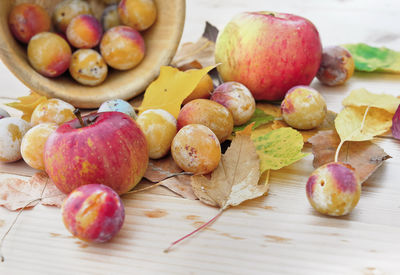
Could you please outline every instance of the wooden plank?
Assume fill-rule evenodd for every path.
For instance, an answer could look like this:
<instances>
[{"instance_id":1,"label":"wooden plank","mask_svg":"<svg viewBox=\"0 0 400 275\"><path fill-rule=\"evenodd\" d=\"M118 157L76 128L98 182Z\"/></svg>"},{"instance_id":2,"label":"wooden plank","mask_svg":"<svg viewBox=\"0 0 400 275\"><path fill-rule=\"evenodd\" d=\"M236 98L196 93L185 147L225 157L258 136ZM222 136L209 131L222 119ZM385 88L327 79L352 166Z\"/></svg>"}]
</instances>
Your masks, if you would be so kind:
<instances>
[{"instance_id":1,"label":"wooden plank","mask_svg":"<svg viewBox=\"0 0 400 275\"><path fill-rule=\"evenodd\" d=\"M0 264L0 274L226 274L397 274L400 267L400 208L399 197L400 141L387 138L376 138L375 142L393 157L385 162L364 184L359 204L349 216L337 218L323 216L314 211L306 199L305 184L308 176L312 171L312 155L288 167L271 173L271 187L268 196L246 202L240 206L228 210L209 228L178 246L166 255L163 250L173 241L194 229L216 214L216 209L194 201L178 198L164 188L158 187L147 192L125 196L123 200L126 207L126 221L120 233L109 243L102 245L87 244L71 237L62 224L59 208L40 206L23 213L4 243L3 251L7 260ZM319 30L324 45L354 42L364 42L379 46L385 46L400 50L400 37L398 33L398 15L395 11L400 10L400 3L394 0L376 1L353 0L307 1L222 0L218 1L198 0L187 2L187 21L183 36L183 42L196 40L203 30L206 19L221 29L227 21L237 13L247 10L271 10L297 13L312 20ZM323 86L316 81L311 84L325 96L329 109L336 111L341 110L341 101L351 89L364 87L375 93L383 92L399 95L399 75L357 73L346 85L332 88ZM5 83L5 87L0 90L0 104L8 101L2 98L25 95L29 92L0 64L0 83ZM21 163L0 166L0 178L13 174L29 175L34 172ZM6 231L16 214L0 207L0 235ZM312 151L308 145L304 151Z\"/></svg>"}]
</instances>

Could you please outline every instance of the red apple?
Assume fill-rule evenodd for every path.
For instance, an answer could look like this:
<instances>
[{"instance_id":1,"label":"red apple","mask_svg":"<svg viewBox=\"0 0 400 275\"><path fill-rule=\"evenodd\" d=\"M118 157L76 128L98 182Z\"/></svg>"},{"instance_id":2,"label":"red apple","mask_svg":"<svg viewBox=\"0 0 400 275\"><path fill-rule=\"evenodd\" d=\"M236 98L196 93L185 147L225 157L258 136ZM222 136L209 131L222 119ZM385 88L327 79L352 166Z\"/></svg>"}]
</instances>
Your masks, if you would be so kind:
<instances>
[{"instance_id":1,"label":"red apple","mask_svg":"<svg viewBox=\"0 0 400 275\"><path fill-rule=\"evenodd\" d=\"M118 112L91 113L83 118L84 128L77 118L58 127L56 131L50 135L46 143L44 156L45 170L60 190L65 193L69 193L78 187L87 184L104 184L115 190L118 194L122 194L132 189L141 179L146 171L149 159L146 138L136 122L126 114Z\"/></svg>"},{"instance_id":2,"label":"red apple","mask_svg":"<svg viewBox=\"0 0 400 275\"><path fill-rule=\"evenodd\" d=\"M238 15L231 20L220 34L216 42L215 61L222 64L217 68L224 81L236 81L245 85L252 93L256 100L282 100L289 89L297 85L309 85L316 74L320 65L322 48L318 31L310 21L302 17L290 14L270 12L246 12Z\"/></svg>"}]
</instances>

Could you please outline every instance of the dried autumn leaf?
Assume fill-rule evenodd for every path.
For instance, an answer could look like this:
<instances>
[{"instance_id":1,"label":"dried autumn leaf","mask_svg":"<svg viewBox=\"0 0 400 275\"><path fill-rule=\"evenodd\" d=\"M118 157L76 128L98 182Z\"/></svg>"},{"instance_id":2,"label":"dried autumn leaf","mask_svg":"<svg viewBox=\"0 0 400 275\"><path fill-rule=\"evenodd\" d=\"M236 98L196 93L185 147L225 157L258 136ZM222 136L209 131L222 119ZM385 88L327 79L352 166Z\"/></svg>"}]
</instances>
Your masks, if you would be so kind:
<instances>
[{"instance_id":1,"label":"dried autumn leaf","mask_svg":"<svg viewBox=\"0 0 400 275\"><path fill-rule=\"evenodd\" d=\"M254 123L253 128L254 130L262 125L267 124L272 121L275 120L275 117L271 115L265 113L263 110L256 108L254 113L250 120L244 124L239 126L235 126L233 130L235 132L241 131L243 130L249 125L253 123Z\"/></svg>"},{"instance_id":2,"label":"dried autumn leaf","mask_svg":"<svg viewBox=\"0 0 400 275\"><path fill-rule=\"evenodd\" d=\"M345 106L357 106L359 107L364 106L368 106L383 109L390 113L395 113L400 103L400 98L391 95L385 94L376 94L372 93L365 89L358 89L350 91L350 94L341 102Z\"/></svg>"},{"instance_id":3,"label":"dried autumn leaf","mask_svg":"<svg viewBox=\"0 0 400 275\"><path fill-rule=\"evenodd\" d=\"M195 43L184 43L178 51L171 63L174 67L182 67L193 62L198 62L204 67L211 66L215 64L214 54L215 50L215 44L216 38L218 34L218 29L211 25L210 23L206 22L206 26L203 34L201 38Z\"/></svg>"},{"instance_id":4,"label":"dried autumn leaf","mask_svg":"<svg viewBox=\"0 0 400 275\"><path fill-rule=\"evenodd\" d=\"M192 187L197 197L203 202L210 205L219 207L222 211L229 207L238 205L244 201L262 196L267 192L269 186L267 182L263 182L259 185L260 175L260 162L254 144L251 139L251 131L252 125L248 125L243 131L237 133L230 146L222 157L219 166L212 172L210 180L202 175L196 175L192 177Z\"/></svg>"},{"instance_id":5,"label":"dried autumn leaf","mask_svg":"<svg viewBox=\"0 0 400 275\"><path fill-rule=\"evenodd\" d=\"M280 105L275 105L267 103L260 103L260 102L256 104L256 108L260 109L260 110L264 111L264 113L271 115L277 118L282 117L282 115Z\"/></svg>"},{"instance_id":6,"label":"dried autumn leaf","mask_svg":"<svg viewBox=\"0 0 400 275\"><path fill-rule=\"evenodd\" d=\"M358 71L372 72L376 71L377 72L400 73L400 52L395 51L384 47L379 48L370 46L366 44L363 43L351 44L342 45L350 51L354 59L355 65L355 69Z\"/></svg>"},{"instance_id":7,"label":"dried autumn leaf","mask_svg":"<svg viewBox=\"0 0 400 275\"><path fill-rule=\"evenodd\" d=\"M335 124L336 130L341 138L342 142L347 141L360 141L369 140L373 138L374 136L382 134L389 130L392 124L392 114L382 109L371 107L363 107L348 106L343 109L337 116L335 120ZM369 108L368 112L367 108Z\"/></svg>"},{"instance_id":8,"label":"dried autumn leaf","mask_svg":"<svg viewBox=\"0 0 400 275\"><path fill-rule=\"evenodd\" d=\"M369 141L354 142L348 141L343 145L339 155L338 160L342 162L348 163L355 168L355 172L361 180L361 183L368 179L373 173L379 167L383 164L383 162L391 157L385 153L383 149ZM327 163L334 161L336 149L340 143L340 138L335 130L330 130L326 131L322 131L308 140L312 145L312 152L314 156L313 167L317 168Z\"/></svg>"},{"instance_id":9,"label":"dried autumn leaf","mask_svg":"<svg viewBox=\"0 0 400 275\"><path fill-rule=\"evenodd\" d=\"M27 120L25 121L30 122L32 114L35 108L41 103L46 101L48 99L44 96L42 96L32 91L28 94L30 95L17 98L20 102L14 102L6 104L4 104L8 106L14 108L23 112L22 119Z\"/></svg>"},{"instance_id":10,"label":"dried autumn leaf","mask_svg":"<svg viewBox=\"0 0 400 275\"><path fill-rule=\"evenodd\" d=\"M230 146L222 157L218 167L212 173L210 179L202 175L196 175L192 177L192 187L195 194L203 203L219 207L219 211L214 217L192 232L172 243L164 252L169 252L173 246L203 229L212 223L230 206L236 206L246 200L257 198L265 194L268 190L268 186L269 172L260 174L260 164L255 147L251 139L251 133L252 125L248 125L243 131L237 133Z\"/></svg>"},{"instance_id":11,"label":"dried autumn leaf","mask_svg":"<svg viewBox=\"0 0 400 275\"><path fill-rule=\"evenodd\" d=\"M397 138L395 139L400 139L400 104L399 106L393 117L392 122L392 129L391 127L393 137Z\"/></svg>"},{"instance_id":12,"label":"dried autumn leaf","mask_svg":"<svg viewBox=\"0 0 400 275\"><path fill-rule=\"evenodd\" d=\"M57 189L57 188L54 184L44 172L39 172L27 180L25 180L18 178L9 178L3 177L0 181L0 206L3 206L8 209L14 211L23 208L29 208L33 207L37 204L29 204L29 202L40 199L40 203L44 205L55 206L60 207L66 195Z\"/></svg>"},{"instance_id":13,"label":"dried autumn leaf","mask_svg":"<svg viewBox=\"0 0 400 275\"><path fill-rule=\"evenodd\" d=\"M154 183L158 183L184 198L189 199L196 200L197 198L193 192L191 185L191 176L187 175L183 175L175 176L181 173L182 169L178 167L170 155L167 157L162 159L156 160L150 160L149 163L148 168L145 173L144 178Z\"/></svg>"},{"instance_id":14,"label":"dried autumn leaf","mask_svg":"<svg viewBox=\"0 0 400 275\"><path fill-rule=\"evenodd\" d=\"M269 170L276 170L289 165L309 155L301 152L304 144L302 136L299 132L289 127L281 128L271 131L263 129L253 131L251 137L256 147L257 153L260 159L261 172Z\"/></svg>"},{"instance_id":15,"label":"dried autumn leaf","mask_svg":"<svg viewBox=\"0 0 400 275\"><path fill-rule=\"evenodd\" d=\"M162 66L159 77L147 87L141 106L139 107L140 113L149 109L163 109L170 113L177 119L183 100L192 92L203 77L216 66L211 66L198 70L193 70L182 72L175 68L167 66Z\"/></svg>"}]
</instances>

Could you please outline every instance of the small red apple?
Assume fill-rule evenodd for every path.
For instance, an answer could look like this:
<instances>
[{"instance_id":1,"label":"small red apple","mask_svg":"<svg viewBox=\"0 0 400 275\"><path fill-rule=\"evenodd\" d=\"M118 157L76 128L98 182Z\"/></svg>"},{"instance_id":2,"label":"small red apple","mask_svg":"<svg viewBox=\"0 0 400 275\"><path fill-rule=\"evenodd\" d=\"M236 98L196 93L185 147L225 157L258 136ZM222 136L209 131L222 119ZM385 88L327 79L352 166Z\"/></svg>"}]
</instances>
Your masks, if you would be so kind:
<instances>
[{"instance_id":1,"label":"small red apple","mask_svg":"<svg viewBox=\"0 0 400 275\"><path fill-rule=\"evenodd\" d=\"M216 63L221 63L218 69L223 81L236 81L245 85L252 93L256 100L282 100L289 89L297 85L309 85L315 76L319 68L322 54L322 48L318 31L310 21L302 17L290 14L270 12L245 12L236 16L231 20L220 34L216 43L215 57Z\"/></svg>"},{"instance_id":2,"label":"small red apple","mask_svg":"<svg viewBox=\"0 0 400 275\"><path fill-rule=\"evenodd\" d=\"M115 190L118 194L122 194L132 189L141 179L146 171L149 159L146 138L136 122L126 114L118 112L92 113L82 118L81 124L77 118L58 127L56 131L50 135L46 143L44 157L45 169L49 176L63 193L69 193L78 187L87 184L104 184Z\"/></svg>"}]
</instances>

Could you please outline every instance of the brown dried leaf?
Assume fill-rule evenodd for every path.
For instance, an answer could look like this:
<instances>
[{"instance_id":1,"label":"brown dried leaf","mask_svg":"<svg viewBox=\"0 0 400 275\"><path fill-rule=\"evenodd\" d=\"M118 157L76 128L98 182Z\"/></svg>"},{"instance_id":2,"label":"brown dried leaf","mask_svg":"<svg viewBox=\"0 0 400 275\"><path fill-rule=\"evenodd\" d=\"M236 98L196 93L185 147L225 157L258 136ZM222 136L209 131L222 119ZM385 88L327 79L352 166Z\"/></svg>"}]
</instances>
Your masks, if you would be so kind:
<instances>
[{"instance_id":1,"label":"brown dried leaf","mask_svg":"<svg viewBox=\"0 0 400 275\"><path fill-rule=\"evenodd\" d=\"M184 198L195 200L197 199L193 192L192 188L190 184L190 180L191 176L187 175L180 175L172 178L168 178L177 173L182 172L182 169L178 167L170 155L162 159L156 160L150 160L149 163L148 168L144 176L148 180L154 183L161 182L161 185L165 187Z\"/></svg>"},{"instance_id":2,"label":"brown dried leaf","mask_svg":"<svg viewBox=\"0 0 400 275\"><path fill-rule=\"evenodd\" d=\"M369 141L362 141L358 142L347 141L344 144L340 152L338 160L349 164L355 168L356 173L359 177L362 183L369 178L376 169L383 164L383 162L391 157L385 153L383 149ZM326 131L322 131L308 140L312 145L312 150L314 157L313 166L316 168L327 163L334 161L335 153L340 141L339 135L333 130Z\"/></svg>"},{"instance_id":3,"label":"brown dried leaf","mask_svg":"<svg viewBox=\"0 0 400 275\"><path fill-rule=\"evenodd\" d=\"M161 181L176 173L182 172L182 169L176 164L170 154L166 157L161 159L155 160L150 159L147 170L144 175L144 178L154 183L160 182Z\"/></svg>"},{"instance_id":4,"label":"brown dried leaf","mask_svg":"<svg viewBox=\"0 0 400 275\"><path fill-rule=\"evenodd\" d=\"M198 62L203 67L211 66L215 64L214 56L215 48L215 44L216 38L218 34L218 30L213 26L207 22L206 25L205 30L201 38L195 43L189 42L182 45L173 59L171 65L178 67L185 67L185 65L194 62Z\"/></svg>"},{"instance_id":5,"label":"brown dried leaf","mask_svg":"<svg viewBox=\"0 0 400 275\"><path fill-rule=\"evenodd\" d=\"M191 186L191 176L186 175L182 175L180 176L174 177L166 179L162 181L161 185L165 187L184 198L192 200L197 200L197 198L193 191L192 187Z\"/></svg>"},{"instance_id":6,"label":"brown dried leaf","mask_svg":"<svg viewBox=\"0 0 400 275\"><path fill-rule=\"evenodd\" d=\"M243 131L237 133L230 146L221 159L219 166L215 169L211 175L211 180L202 175L196 175L192 177L192 187L196 195L202 202L214 206L218 206L222 211L230 206L236 206L246 200L257 198L265 194L268 190L269 185L267 181L263 182L259 185L260 175L260 161L256 151L255 146L251 139L251 131L252 125L248 125Z\"/></svg>"},{"instance_id":7,"label":"brown dried leaf","mask_svg":"<svg viewBox=\"0 0 400 275\"><path fill-rule=\"evenodd\" d=\"M0 181L0 206L3 206L8 209L14 211L22 208L32 201L42 198L40 203L44 205L55 206L60 207L66 195L59 191L54 184L44 172L39 172L26 181L20 178L2 178ZM27 206L26 208L32 208L38 203L36 202Z\"/></svg>"}]
</instances>

